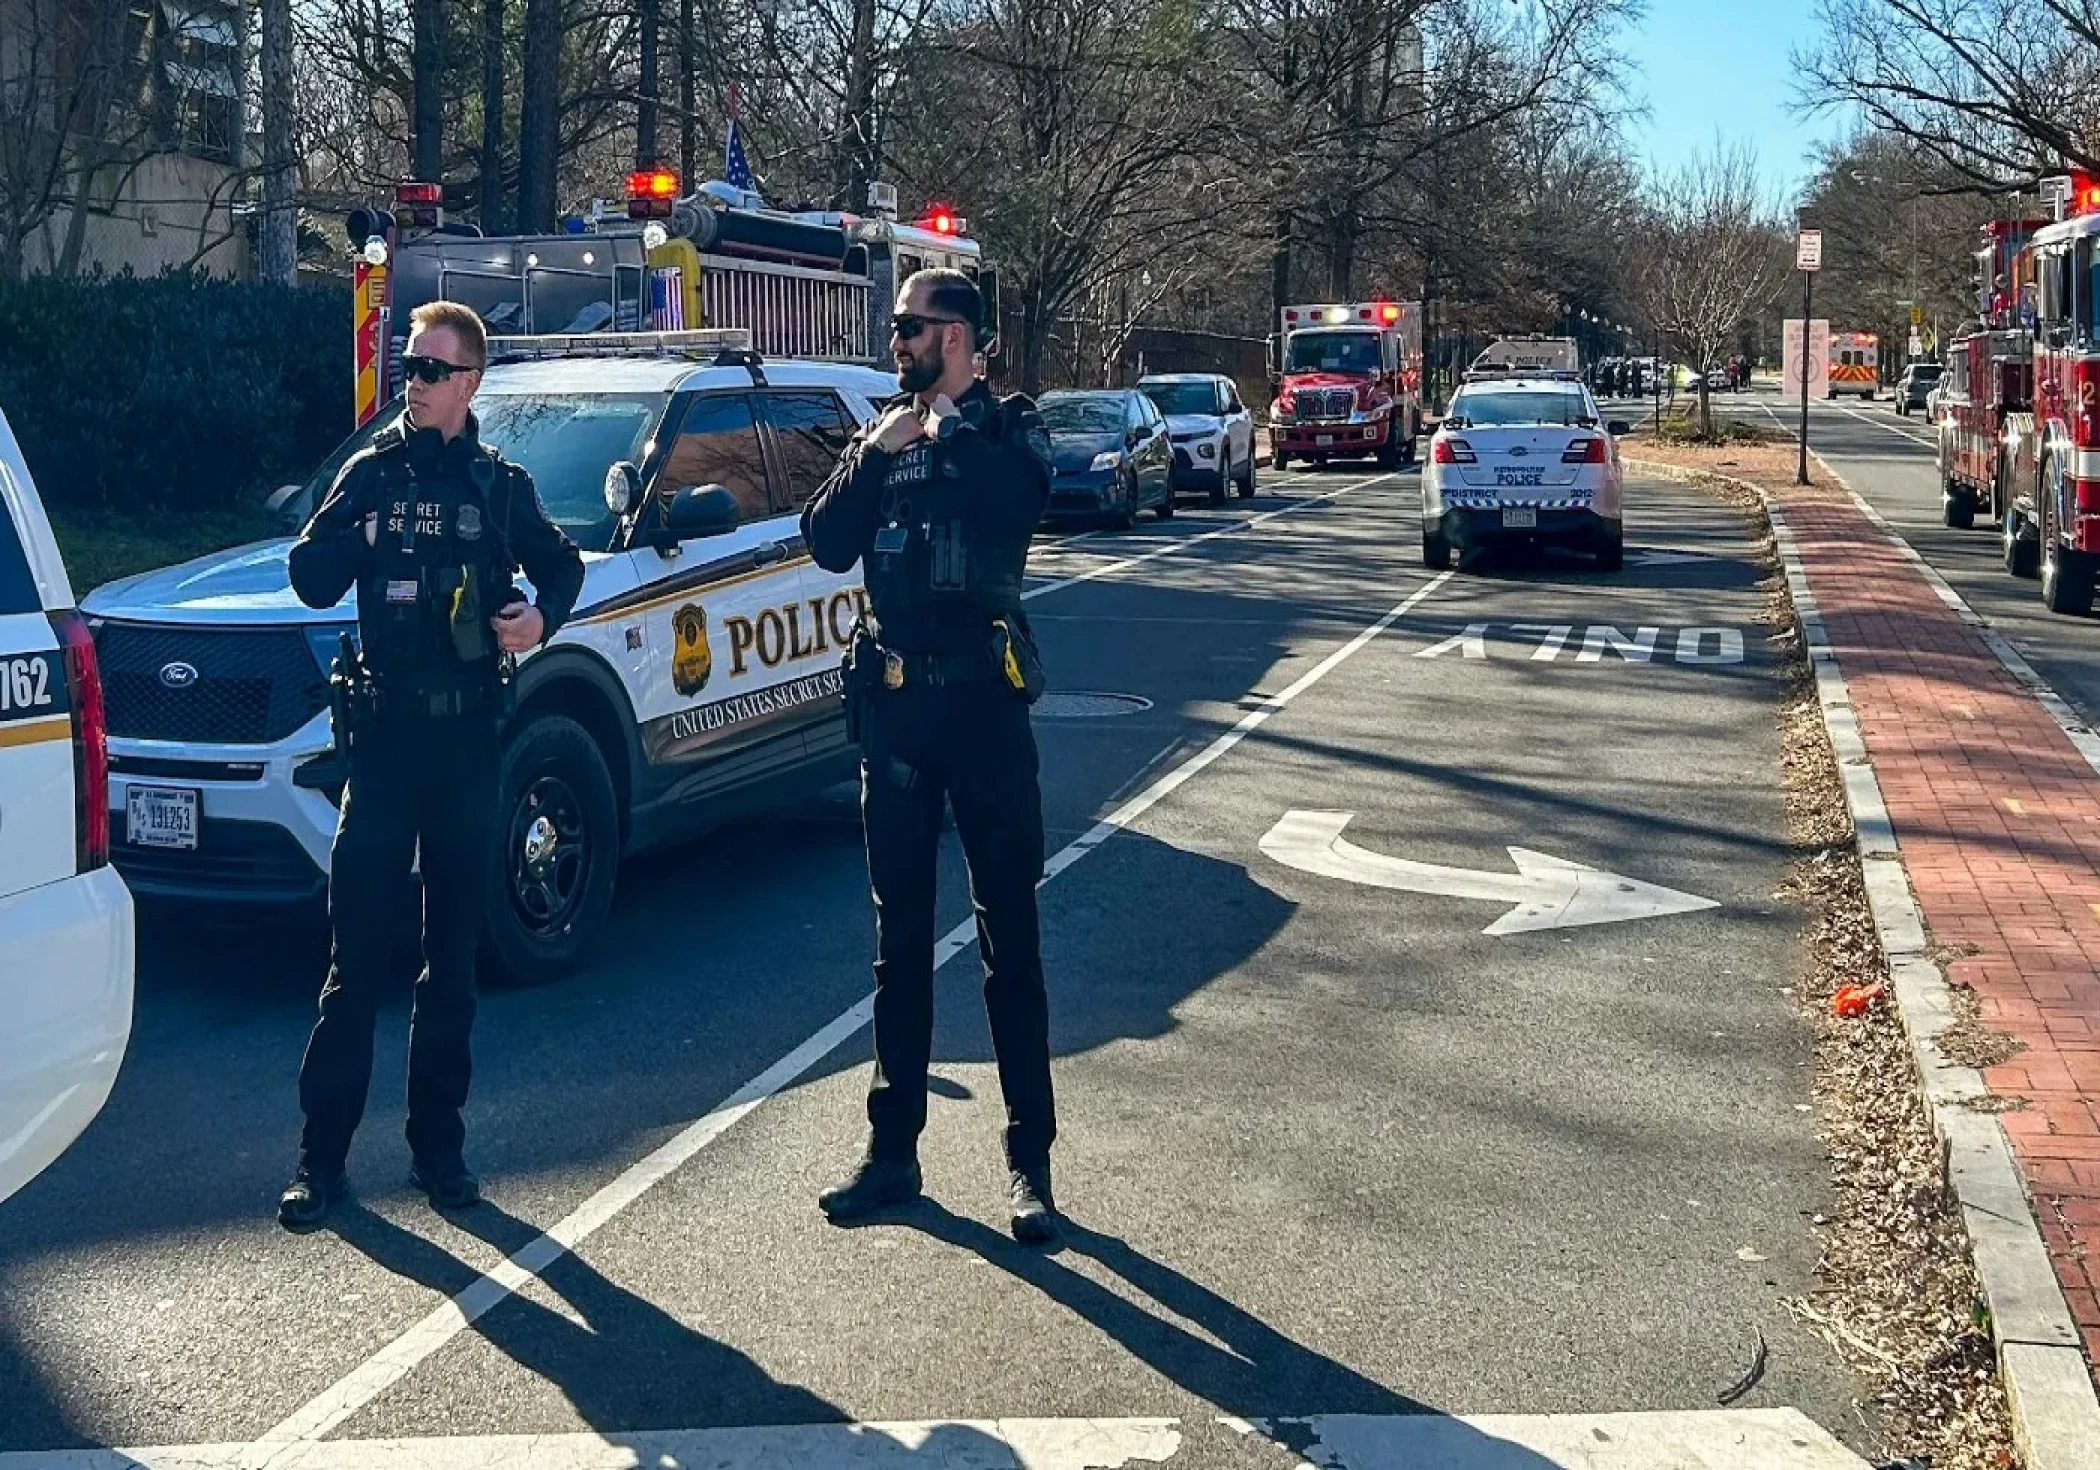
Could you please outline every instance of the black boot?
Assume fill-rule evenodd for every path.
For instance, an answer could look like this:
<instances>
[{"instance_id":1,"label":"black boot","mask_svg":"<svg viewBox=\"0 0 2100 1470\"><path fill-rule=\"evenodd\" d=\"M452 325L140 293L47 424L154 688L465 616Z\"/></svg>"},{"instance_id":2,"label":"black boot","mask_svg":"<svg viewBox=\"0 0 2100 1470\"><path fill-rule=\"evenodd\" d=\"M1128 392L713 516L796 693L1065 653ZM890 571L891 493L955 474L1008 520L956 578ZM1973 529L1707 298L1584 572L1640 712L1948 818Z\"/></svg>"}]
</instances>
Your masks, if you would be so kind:
<instances>
[{"instance_id":1,"label":"black boot","mask_svg":"<svg viewBox=\"0 0 2100 1470\"><path fill-rule=\"evenodd\" d=\"M885 1160L870 1156L863 1161L849 1178L821 1193L817 1203L834 1224L848 1224L907 1205L918 1199L922 1190L922 1175L917 1160Z\"/></svg>"},{"instance_id":2,"label":"black boot","mask_svg":"<svg viewBox=\"0 0 2100 1470\"><path fill-rule=\"evenodd\" d=\"M1054 1242L1058 1235L1056 1209L1051 1189L1049 1165L1045 1162L1028 1169L1015 1169L1010 1173L1009 1196L1012 1235L1018 1242L1041 1245Z\"/></svg>"},{"instance_id":3,"label":"black boot","mask_svg":"<svg viewBox=\"0 0 2100 1470\"><path fill-rule=\"evenodd\" d=\"M482 1198L476 1177L460 1162L443 1165L433 1165L417 1160L412 1162L409 1178L410 1186L426 1193L433 1207L441 1211L466 1209L480 1203Z\"/></svg>"},{"instance_id":4,"label":"black boot","mask_svg":"<svg viewBox=\"0 0 2100 1470\"><path fill-rule=\"evenodd\" d=\"M318 1226L330 1209L347 1193L347 1175L342 1168L317 1167L301 1163L280 1198L279 1221L287 1229L306 1230Z\"/></svg>"}]
</instances>

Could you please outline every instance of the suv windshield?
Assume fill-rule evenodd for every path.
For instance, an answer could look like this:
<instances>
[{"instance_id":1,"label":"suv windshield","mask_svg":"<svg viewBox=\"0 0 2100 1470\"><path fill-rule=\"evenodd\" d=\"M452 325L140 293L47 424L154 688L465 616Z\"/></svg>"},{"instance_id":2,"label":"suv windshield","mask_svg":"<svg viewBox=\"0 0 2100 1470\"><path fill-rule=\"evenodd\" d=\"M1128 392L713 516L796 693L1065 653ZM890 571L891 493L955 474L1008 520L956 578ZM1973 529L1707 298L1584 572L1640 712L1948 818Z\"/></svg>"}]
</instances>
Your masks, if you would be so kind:
<instances>
[{"instance_id":1,"label":"suv windshield","mask_svg":"<svg viewBox=\"0 0 2100 1470\"><path fill-rule=\"evenodd\" d=\"M1140 389L1164 415L1217 415L1221 412L1216 386L1208 382L1183 382L1141 385Z\"/></svg>"},{"instance_id":2,"label":"suv windshield","mask_svg":"<svg viewBox=\"0 0 2100 1470\"><path fill-rule=\"evenodd\" d=\"M1937 363L1912 363L1909 369L1910 375L1914 381L1924 381L1938 378L1942 372L1942 365Z\"/></svg>"},{"instance_id":3,"label":"suv windshield","mask_svg":"<svg viewBox=\"0 0 2100 1470\"><path fill-rule=\"evenodd\" d=\"M606 471L618 460L636 462L666 409L669 395L660 393L539 395L484 393L474 404L482 440L528 471L548 516L583 551L606 551L619 522L606 508L603 489ZM398 400L350 436L316 471L307 484L304 509L310 515L348 460L400 417Z\"/></svg>"},{"instance_id":4,"label":"suv windshield","mask_svg":"<svg viewBox=\"0 0 2100 1470\"><path fill-rule=\"evenodd\" d=\"M1047 428L1054 433L1099 434L1121 434L1125 424L1125 406L1120 399L1104 397L1068 397L1043 400L1039 405L1039 410Z\"/></svg>"},{"instance_id":5,"label":"suv windshield","mask_svg":"<svg viewBox=\"0 0 2100 1470\"><path fill-rule=\"evenodd\" d=\"M1559 391L1488 392L1462 390L1452 402L1451 417L1470 427L1498 427L1548 424L1570 426L1589 421L1590 417L1580 393Z\"/></svg>"},{"instance_id":6,"label":"suv windshield","mask_svg":"<svg viewBox=\"0 0 2100 1470\"><path fill-rule=\"evenodd\" d=\"M1292 372L1326 371L1369 375L1381 370L1381 357L1378 336L1369 332L1339 331L1303 331L1290 334L1285 370Z\"/></svg>"}]
</instances>

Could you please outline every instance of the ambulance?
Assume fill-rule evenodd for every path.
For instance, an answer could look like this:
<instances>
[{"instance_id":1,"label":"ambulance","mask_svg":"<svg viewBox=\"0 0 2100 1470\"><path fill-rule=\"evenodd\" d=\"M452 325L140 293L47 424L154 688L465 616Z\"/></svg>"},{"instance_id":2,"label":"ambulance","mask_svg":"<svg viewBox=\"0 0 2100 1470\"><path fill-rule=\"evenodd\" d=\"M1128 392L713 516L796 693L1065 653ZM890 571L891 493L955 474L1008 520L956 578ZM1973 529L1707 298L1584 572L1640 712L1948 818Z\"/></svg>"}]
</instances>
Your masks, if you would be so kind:
<instances>
[{"instance_id":1,"label":"ambulance","mask_svg":"<svg viewBox=\"0 0 2100 1470\"><path fill-rule=\"evenodd\" d=\"M1834 400L1842 393L1856 394L1870 401L1876 398L1878 391L1878 336L1872 332L1852 331L1833 334L1830 344L1827 397Z\"/></svg>"},{"instance_id":2,"label":"ambulance","mask_svg":"<svg viewBox=\"0 0 2100 1470\"><path fill-rule=\"evenodd\" d=\"M1280 471L1296 458L1322 464L1332 458L1374 458L1384 468L1413 462L1421 426L1423 373L1422 310L1420 302L1364 301L1343 303L1307 303L1283 307L1269 351L1273 393L1269 422L1273 466Z\"/></svg>"}]
</instances>

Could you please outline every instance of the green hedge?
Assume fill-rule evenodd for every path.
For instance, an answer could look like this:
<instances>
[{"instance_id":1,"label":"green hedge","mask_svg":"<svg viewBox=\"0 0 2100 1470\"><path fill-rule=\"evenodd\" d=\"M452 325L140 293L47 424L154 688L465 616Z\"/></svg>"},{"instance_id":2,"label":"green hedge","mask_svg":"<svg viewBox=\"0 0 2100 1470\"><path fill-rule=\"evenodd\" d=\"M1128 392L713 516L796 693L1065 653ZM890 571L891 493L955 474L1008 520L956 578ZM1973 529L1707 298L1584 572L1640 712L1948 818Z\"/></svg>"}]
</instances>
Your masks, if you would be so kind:
<instances>
[{"instance_id":1,"label":"green hedge","mask_svg":"<svg viewBox=\"0 0 2100 1470\"><path fill-rule=\"evenodd\" d=\"M33 278L0 284L0 401L45 501L53 507L142 513L228 509L254 503L255 492L304 477L350 432L353 410L350 292L346 286L280 286L172 273L158 277Z\"/></svg>"}]
</instances>

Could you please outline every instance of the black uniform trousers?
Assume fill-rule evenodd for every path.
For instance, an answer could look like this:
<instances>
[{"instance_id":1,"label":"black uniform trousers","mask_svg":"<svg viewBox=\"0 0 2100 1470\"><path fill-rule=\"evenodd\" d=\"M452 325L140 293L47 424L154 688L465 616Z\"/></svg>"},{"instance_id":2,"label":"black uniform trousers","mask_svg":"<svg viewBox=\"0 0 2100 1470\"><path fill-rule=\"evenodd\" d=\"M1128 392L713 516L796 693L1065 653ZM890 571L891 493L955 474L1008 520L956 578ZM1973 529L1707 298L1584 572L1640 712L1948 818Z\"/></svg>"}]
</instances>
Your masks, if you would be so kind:
<instances>
[{"instance_id":1,"label":"black uniform trousers","mask_svg":"<svg viewBox=\"0 0 2100 1470\"><path fill-rule=\"evenodd\" d=\"M952 811L966 861L985 978L984 995L1007 1117L1005 1148L1010 1167L1032 1169L1048 1161L1055 1125L1036 890L1045 866L1037 755L1025 702L1002 682L986 681L874 691L867 701L862 803L877 926L873 1020L875 1070L867 1104L875 1158L911 1159L925 1124L933 1022L936 868L944 796Z\"/></svg>"},{"instance_id":2,"label":"black uniform trousers","mask_svg":"<svg viewBox=\"0 0 2100 1470\"><path fill-rule=\"evenodd\" d=\"M440 1168L460 1164L464 1138L462 1115L471 1079L470 1033L476 1010L475 964L497 816L498 743L494 707L439 716L389 710L381 715L371 736L355 742L328 883L333 955L298 1082L305 1122L300 1156L311 1168L341 1168L365 1107L372 1068L376 1011L399 918L398 905L420 851L425 966L414 987L407 1084L407 1136L414 1158Z\"/></svg>"}]
</instances>

